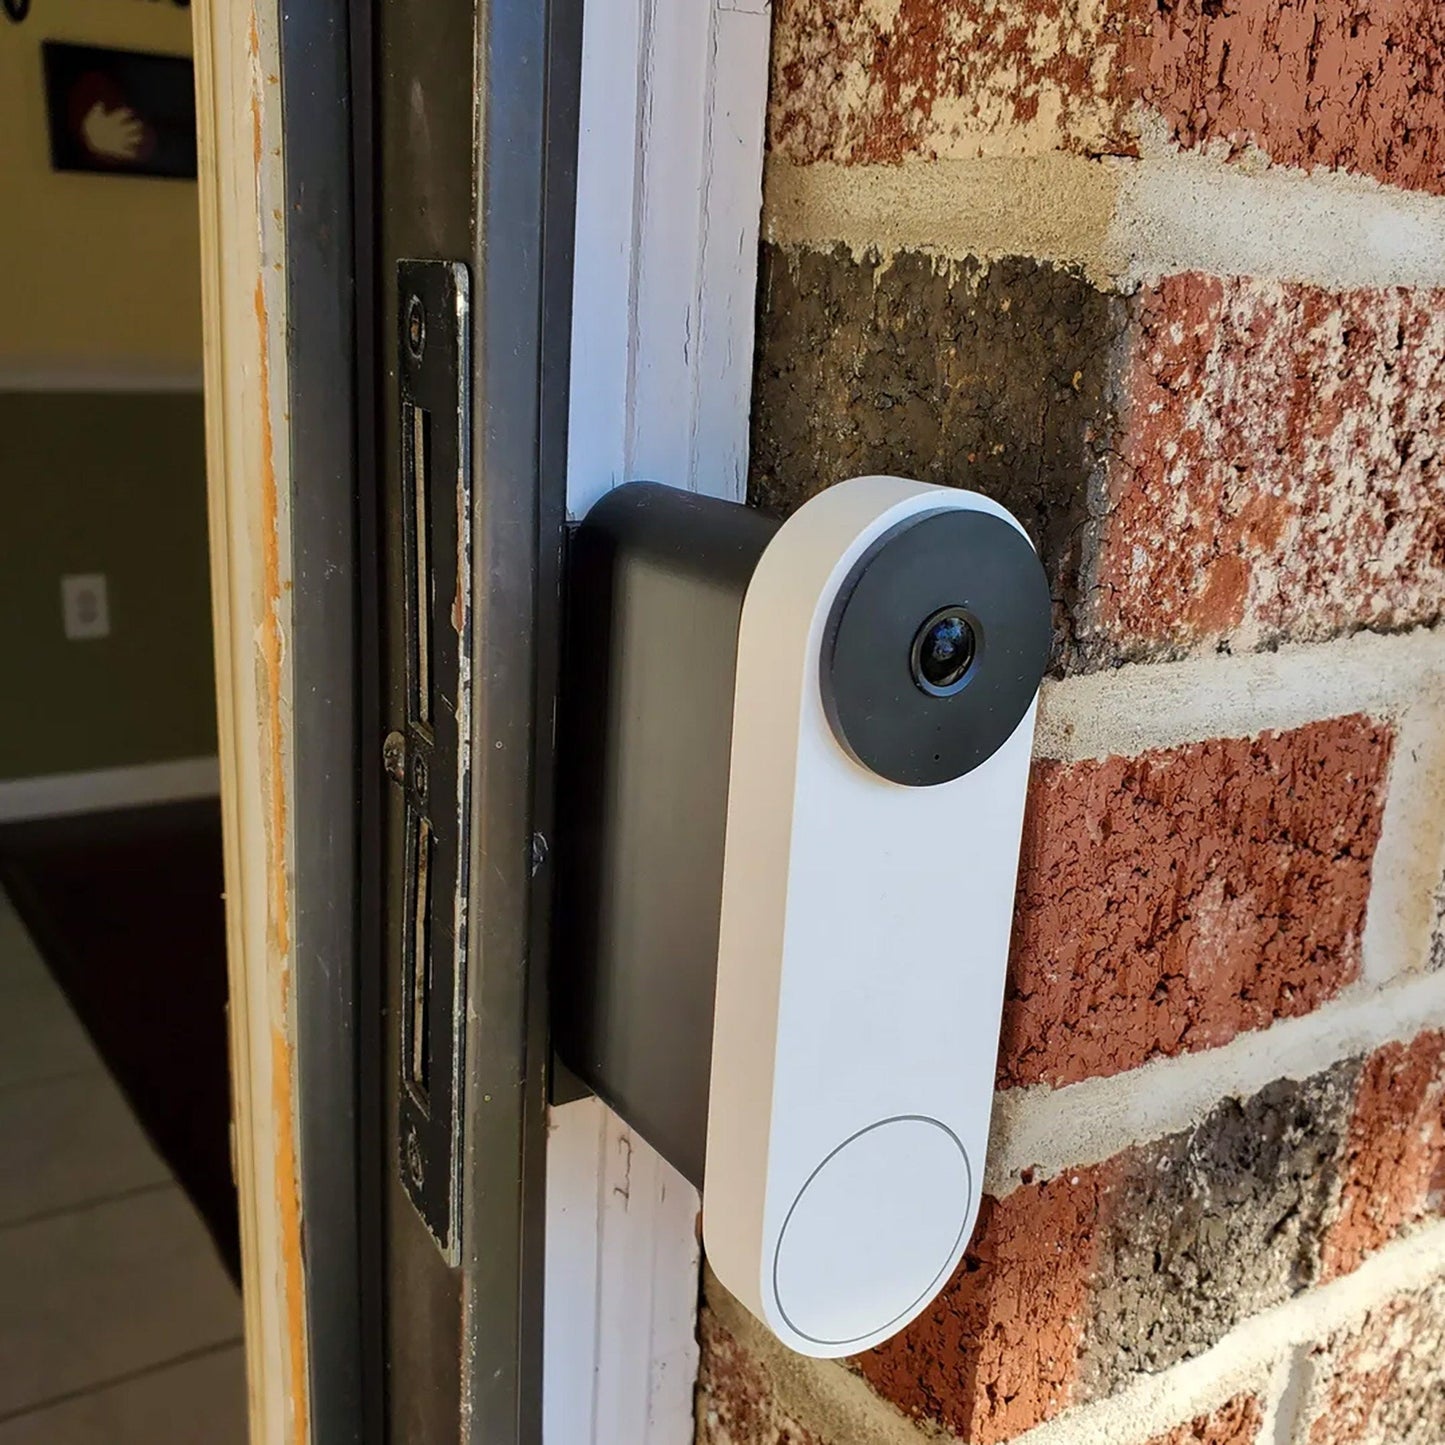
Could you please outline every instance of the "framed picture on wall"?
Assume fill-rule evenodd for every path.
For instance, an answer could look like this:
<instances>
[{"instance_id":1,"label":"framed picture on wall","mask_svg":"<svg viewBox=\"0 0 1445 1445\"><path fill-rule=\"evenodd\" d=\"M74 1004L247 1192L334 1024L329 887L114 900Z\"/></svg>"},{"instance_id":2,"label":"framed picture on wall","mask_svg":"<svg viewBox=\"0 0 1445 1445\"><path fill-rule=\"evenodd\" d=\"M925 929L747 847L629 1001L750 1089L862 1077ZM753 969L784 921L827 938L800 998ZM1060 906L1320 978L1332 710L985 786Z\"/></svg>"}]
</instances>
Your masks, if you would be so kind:
<instances>
[{"instance_id":1,"label":"framed picture on wall","mask_svg":"<svg viewBox=\"0 0 1445 1445\"><path fill-rule=\"evenodd\" d=\"M42 46L52 165L55 170L194 179L198 171L192 63L188 58L45 41Z\"/></svg>"}]
</instances>

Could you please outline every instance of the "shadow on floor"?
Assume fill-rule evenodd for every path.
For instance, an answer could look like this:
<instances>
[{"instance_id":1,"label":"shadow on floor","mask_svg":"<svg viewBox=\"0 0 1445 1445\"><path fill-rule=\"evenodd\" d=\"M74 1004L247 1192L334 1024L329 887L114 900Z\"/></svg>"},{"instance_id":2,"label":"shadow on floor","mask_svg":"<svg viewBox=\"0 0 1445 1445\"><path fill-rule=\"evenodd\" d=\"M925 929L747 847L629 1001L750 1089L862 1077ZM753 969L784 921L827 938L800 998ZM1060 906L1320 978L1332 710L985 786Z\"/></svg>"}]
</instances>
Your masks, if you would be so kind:
<instances>
[{"instance_id":1,"label":"shadow on floor","mask_svg":"<svg viewBox=\"0 0 1445 1445\"><path fill-rule=\"evenodd\" d=\"M0 882L152 1141L203 1217L234 1280L240 1278L237 1206L229 1159L229 1083L226 1016L227 985L219 802L190 802L0 825Z\"/></svg>"}]
</instances>

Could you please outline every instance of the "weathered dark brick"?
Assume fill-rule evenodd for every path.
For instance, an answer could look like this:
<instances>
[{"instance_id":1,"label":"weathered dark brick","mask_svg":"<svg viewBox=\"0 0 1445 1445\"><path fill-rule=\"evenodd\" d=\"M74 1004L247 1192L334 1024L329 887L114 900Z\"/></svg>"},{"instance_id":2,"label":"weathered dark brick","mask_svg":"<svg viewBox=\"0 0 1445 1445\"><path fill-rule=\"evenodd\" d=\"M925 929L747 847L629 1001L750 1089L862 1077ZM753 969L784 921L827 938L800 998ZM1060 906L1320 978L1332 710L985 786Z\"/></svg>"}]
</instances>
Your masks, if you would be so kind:
<instances>
[{"instance_id":1,"label":"weathered dark brick","mask_svg":"<svg viewBox=\"0 0 1445 1445\"><path fill-rule=\"evenodd\" d=\"M948 263L915 253L856 259L842 247L826 252L766 245L762 256L749 501L776 514L785 513L838 480L870 473L896 474L978 490L1006 504L1028 530L1051 576L1058 638L1063 643L1075 602L1090 490L1099 486L1113 427L1113 368L1127 319L1127 304L1063 270L1026 260Z\"/></svg>"},{"instance_id":2,"label":"weathered dark brick","mask_svg":"<svg viewBox=\"0 0 1445 1445\"><path fill-rule=\"evenodd\" d=\"M1436 622L1445 612L1445 292L1388 288L1340 290L1244 278L1171 276L1128 299L1102 293L1071 272L1028 260L946 262L908 250L890 257L764 246L755 379L750 500L780 514L844 477L878 471L978 489L1010 506L1033 538L1049 572L1055 603L1055 666L1095 667L1207 648L1241 650L1337 636L1365 627L1391 631Z\"/></svg>"},{"instance_id":3,"label":"weathered dark brick","mask_svg":"<svg viewBox=\"0 0 1445 1445\"><path fill-rule=\"evenodd\" d=\"M1359 1066L1348 1062L1303 1082L1279 1081L1246 1100L1222 1102L1193 1130L1131 1152L1102 1222L1080 1359L1080 1396L1091 1398L1110 1394L1134 1374L1157 1371L1209 1348L1240 1320L1307 1287L1319 1276L1321 1236L1337 1189L1337 1164Z\"/></svg>"},{"instance_id":4,"label":"weathered dark brick","mask_svg":"<svg viewBox=\"0 0 1445 1445\"><path fill-rule=\"evenodd\" d=\"M901 1335L849 1362L878 1395L912 1418L978 1445L998 1445L1069 1408L1102 1398L1210 1349L1243 1320L1328 1279L1342 1237L1368 1249L1388 1241L1371 1210L1364 1242L1351 1198L1365 1188L1397 1194L1379 1163L1409 1156L1404 1171L1418 1185L1426 1173L1408 1142L1429 1127L1439 1104L1440 1033L1425 1033L1408 1045L1390 1045L1364 1060L1347 1060L1302 1081L1280 1079L1243 1100L1225 1099L1190 1129L986 1200L965 1259L938 1299ZM1306 1445L1373 1445L1444 1437L1393 1434L1416 1408L1433 1424L1426 1353L1408 1345L1411 1330L1434 1342L1441 1295L1395 1304L1323 1346L1319 1358L1334 1406L1318 1417ZM750 1353L707 1306L702 1315L699 1445L851 1445L856 1433L818 1399L832 1399L826 1374L811 1374L808 1388L779 1384L791 1367ZM1247 1445L1259 1423L1259 1403L1248 1393L1175 1428L1149 1445ZM1372 1152L1360 1146L1364 1131L1376 1143ZM1341 1414L1342 1391L1355 1402Z\"/></svg>"}]
</instances>

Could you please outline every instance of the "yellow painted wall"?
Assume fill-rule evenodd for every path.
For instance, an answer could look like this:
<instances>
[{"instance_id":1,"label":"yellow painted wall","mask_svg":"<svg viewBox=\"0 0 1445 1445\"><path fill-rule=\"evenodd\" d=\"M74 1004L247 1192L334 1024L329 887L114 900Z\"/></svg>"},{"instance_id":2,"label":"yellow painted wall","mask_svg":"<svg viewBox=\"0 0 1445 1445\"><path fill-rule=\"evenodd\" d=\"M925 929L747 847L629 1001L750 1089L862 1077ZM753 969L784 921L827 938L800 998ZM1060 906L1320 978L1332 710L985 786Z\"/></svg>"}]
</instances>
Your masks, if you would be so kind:
<instances>
[{"instance_id":1,"label":"yellow painted wall","mask_svg":"<svg viewBox=\"0 0 1445 1445\"><path fill-rule=\"evenodd\" d=\"M197 186L190 180L51 172L40 43L47 39L181 55L191 53L191 11L166 0L33 0L29 17L19 24L0 18L0 386L69 377L90 381L115 376L138 382L200 376L201 348Z\"/></svg>"}]
</instances>

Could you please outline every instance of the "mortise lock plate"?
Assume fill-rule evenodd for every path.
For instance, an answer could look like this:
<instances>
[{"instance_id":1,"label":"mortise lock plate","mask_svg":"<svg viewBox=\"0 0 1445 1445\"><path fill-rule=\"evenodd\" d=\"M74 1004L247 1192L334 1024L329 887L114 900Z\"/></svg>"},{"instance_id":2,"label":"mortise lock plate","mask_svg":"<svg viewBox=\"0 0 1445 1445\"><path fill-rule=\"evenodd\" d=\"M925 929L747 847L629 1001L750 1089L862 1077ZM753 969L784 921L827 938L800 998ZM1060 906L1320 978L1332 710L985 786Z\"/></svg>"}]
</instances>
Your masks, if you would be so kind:
<instances>
[{"instance_id":1,"label":"mortise lock plate","mask_svg":"<svg viewBox=\"0 0 1445 1445\"><path fill-rule=\"evenodd\" d=\"M459 1261L462 1065L466 963L470 797L471 503L469 323L469 275L460 262L399 261L396 356L402 439L400 508L404 543L405 720L385 738L383 765L404 796L402 856L399 1041L399 1170L405 1190L450 1263Z\"/></svg>"}]
</instances>

